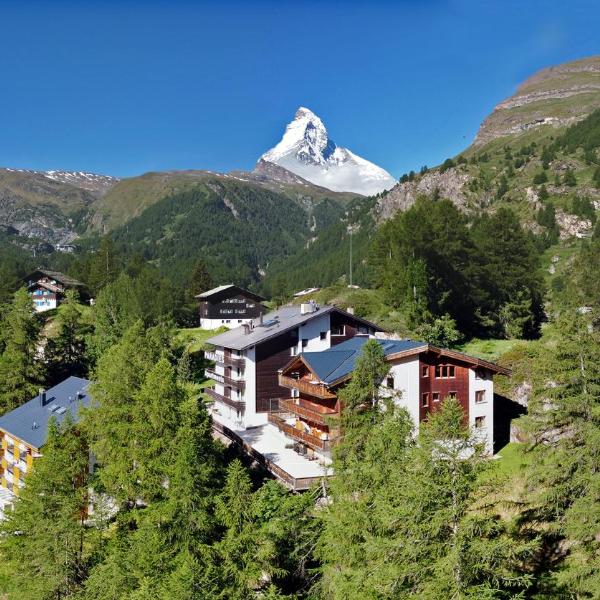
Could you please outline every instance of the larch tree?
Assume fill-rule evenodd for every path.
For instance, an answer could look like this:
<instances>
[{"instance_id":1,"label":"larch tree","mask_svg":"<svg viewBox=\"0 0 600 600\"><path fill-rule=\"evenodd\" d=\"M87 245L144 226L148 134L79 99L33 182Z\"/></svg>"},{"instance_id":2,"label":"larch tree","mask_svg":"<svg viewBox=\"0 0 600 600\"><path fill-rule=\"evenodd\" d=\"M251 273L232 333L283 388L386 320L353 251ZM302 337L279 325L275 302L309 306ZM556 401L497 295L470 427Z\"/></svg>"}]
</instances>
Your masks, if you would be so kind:
<instances>
[{"instance_id":1,"label":"larch tree","mask_svg":"<svg viewBox=\"0 0 600 600\"><path fill-rule=\"evenodd\" d=\"M25 485L15 503L14 510L6 512L6 519L1 526L0 546L3 560L7 562L20 598L43 599L58 599L68 597L77 591L85 579L95 543L95 532L86 526L89 476L87 443L67 414L60 427L53 418L49 425L47 442L43 449L43 456L35 461L33 469L26 477Z\"/></svg>"},{"instance_id":2,"label":"larch tree","mask_svg":"<svg viewBox=\"0 0 600 600\"><path fill-rule=\"evenodd\" d=\"M525 422L525 429L530 434L532 459L529 475L529 485L532 502L531 510L536 522L545 524L542 531L548 554L562 556L563 560L555 561L546 592L569 594L576 598L596 598L600 587L600 337L596 310L588 314L572 308L559 317L556 323L558 340L545 357Z\"/></svg>"},{"instance_id":3,"label":"larch tree","mask_svg":"<svg viewBox=\"0 0 600 600\"><path fill-rule=\"evenodd\" d=\"M0 333L3 351L0 357L0 412L8 411L20 405L35 395L42 380L42 366L37 356L40 331L40 322L34 311L31 298L25 289L21 289L15 293L11 305L5 313L0 326Z\"/></svg>"},{"instance_id":4,"label":"larch tree","mask_svg":"<svg viewBox=\"0 0 600 600\"><path fill-rule=\"evenodd\" d=\"M48 376L52 383L57 383L70 376L76 376L83 377L87 375L88 362L86 352L86 337L92 328L83 323L79 306L77 292L68 290L56 321L58 329L57 334L48 340L45 351L45 357L47 365Z\"/></svg>"}]
</instances>

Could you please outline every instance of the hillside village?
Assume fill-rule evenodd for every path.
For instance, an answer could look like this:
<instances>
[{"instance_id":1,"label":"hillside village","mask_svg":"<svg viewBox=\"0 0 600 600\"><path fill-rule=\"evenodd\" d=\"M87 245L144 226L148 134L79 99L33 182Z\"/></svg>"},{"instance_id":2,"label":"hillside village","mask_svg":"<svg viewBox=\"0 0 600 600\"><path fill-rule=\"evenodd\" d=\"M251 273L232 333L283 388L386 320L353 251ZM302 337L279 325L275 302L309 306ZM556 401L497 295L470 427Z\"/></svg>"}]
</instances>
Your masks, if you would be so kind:
<instances>
[{"instance_id":1,"label":"hillside village","mask_svg":"<svg viewBox=\"0 0 600 600\"><path fill-rule=\"evenodd\" d=\"M71 172L0 169L0 214L5 218L0 237L0 599L151 600L224 599L469 598L597 598L600 594L598 491L600 248L600 57L591 57L544 70L531 77L485 119L472 145L439 165L408 172L395 181L386 171L332 141L322 119L306 107L298 109L278 145L261 155L253 171L166 171L125 178Z\"/></svg>"}]
</instances>

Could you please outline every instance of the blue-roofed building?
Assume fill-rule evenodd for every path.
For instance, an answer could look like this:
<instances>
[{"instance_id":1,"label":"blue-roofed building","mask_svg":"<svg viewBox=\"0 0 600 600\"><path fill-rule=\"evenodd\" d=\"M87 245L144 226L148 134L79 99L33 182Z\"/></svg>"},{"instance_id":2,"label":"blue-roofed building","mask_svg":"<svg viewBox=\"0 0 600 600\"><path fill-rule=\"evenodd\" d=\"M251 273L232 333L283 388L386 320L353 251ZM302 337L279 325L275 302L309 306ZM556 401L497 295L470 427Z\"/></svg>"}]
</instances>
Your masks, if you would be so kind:
<instances>
[{"instance_id":1,"label":"blue-roofed building","mask_svg":"<svg viewBox=\"0 0 600 600\"><path fill-rule=\"evenodd\" d=\"M34 459L41 456L43 447L47 441L48 427L51 417L60 424L69 414L74 422L78 422L81 408L89 406L90 398L88 392L89 380L77 377L70 377L57 385L39 393L36 397L6 414L0 417L1 456L0 477L0 486L16 494L23 485L23 477L31 469Z\"/></svg>"},{"instance_id":2,"label":"blue-roofed building","mask_svg":"<svg viewBox=\"0 0 600 600\"><path fill-rule=\"evenodd\" d=\"M384 335L354 337L322 352L305 352L291 359L286 366L279 370L279 384L290 390L290 398L281 398L277 407L269 416L269 422L280 430L299 453L320 460L330 458L331 445L339 433L336 420L343 408L337 393L351 378L363 348L369 339L375 339L381 346L390 369L382 384L382 393L407 409L413 420L416 433L423 421L440 406L446 397L456 398L463 408L469 423L491 454L493 447L493 421L494 409L493 375L498 374L510 374L508 370L492 363L452 350L436 347L426 342L394 338Z\"/></svg>"}]
</instances>

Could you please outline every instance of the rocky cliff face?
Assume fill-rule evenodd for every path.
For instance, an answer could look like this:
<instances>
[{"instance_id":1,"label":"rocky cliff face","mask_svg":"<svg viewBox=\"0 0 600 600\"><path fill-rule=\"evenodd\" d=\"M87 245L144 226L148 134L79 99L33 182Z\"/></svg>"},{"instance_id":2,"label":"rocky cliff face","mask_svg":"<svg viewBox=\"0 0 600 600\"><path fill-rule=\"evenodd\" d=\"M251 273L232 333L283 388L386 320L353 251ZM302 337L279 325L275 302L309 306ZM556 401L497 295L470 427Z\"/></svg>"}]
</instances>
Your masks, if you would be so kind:
<instances>
[{"instance_id":1,"label":"rocky cliff face","mask_svg":"<svg viewBox=\"0 0 600 600\"><path fill-rule=\"evenodd\" d=\"M514 95L497 105L492 113L482 124L474 141L474 145L481 146L499 137L515 135L546 125L560 127L572 124L582 119L600 106L600 57L592 57L544 69L532 76L522 84Z\"/></svg>"},{"instance_id":2,"label":"rocky cliff face","mask_svg":"<svg viewBox=\"0 0 600 600\"><path fill-rule=\"evenodd\" d=\"M428 172L417 180L398 184L388 192L378 199L374 209L376 220L381 221L391 218L398 210L405 211L413 205L419 195L433 195L438 193L440 197L449 199L462 210L466 210L468 205L465 187L469 180L469 175L456 169L452 168L442 172L437 170Z\"/></svg>"}]
</instances>

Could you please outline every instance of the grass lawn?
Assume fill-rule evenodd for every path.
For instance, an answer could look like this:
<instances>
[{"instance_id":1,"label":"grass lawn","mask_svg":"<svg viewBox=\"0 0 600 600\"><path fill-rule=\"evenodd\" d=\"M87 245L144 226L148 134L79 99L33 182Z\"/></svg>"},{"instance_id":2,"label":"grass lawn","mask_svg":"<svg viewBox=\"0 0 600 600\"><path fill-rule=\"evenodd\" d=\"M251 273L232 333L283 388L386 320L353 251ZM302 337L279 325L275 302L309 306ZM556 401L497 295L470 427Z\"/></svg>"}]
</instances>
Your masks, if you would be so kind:
<instances>
[{"instance_id":1,"label":"grass lawn","mask_svg":"<svg viewBox=\"0 0 600 600\"><path fill-rule=\"evenodd\" d=\"M497 472L504 475L513 475L517 473L527 466L530 460L530 456L525 453L525 444L512 442L503 447L495 456L494 462L497 467Z\"/></svg>"},{"instance_id":2,"label":"grass lawn","mask_svg":"<svg viewBox=\"0 0 600 600\"><path fill-rule=\"evenodd\" d=\"M184 344L188 351L188 352L193 353L206 349L206 340L213 336L227 330L224 328L213 330L207 330L199 327L197 328L184 328L177 330L176 339Z\"/></svg>"},{"instance_id":3,"label":"grass lawn","mask_svg":"<svg viewBox=\"0 0 600 600\"><path fill-rule=\"evenodd\" d=\"M486 360L494 362L498 360L500 356L513 349L516 344L528 343L526 341L520 340L492 339L485 340L475 339L470 341L458 348L462 352Z\"/></svg>"}]
</instances>

